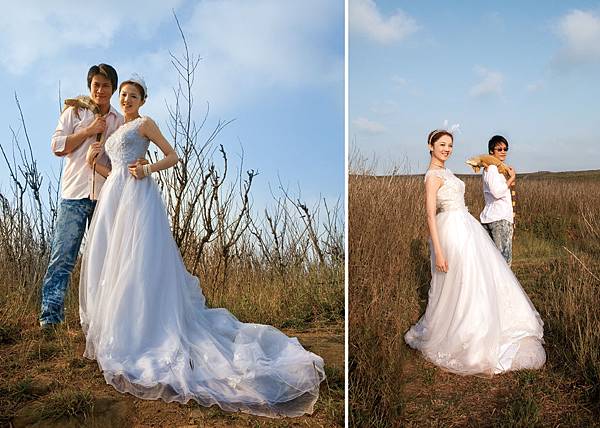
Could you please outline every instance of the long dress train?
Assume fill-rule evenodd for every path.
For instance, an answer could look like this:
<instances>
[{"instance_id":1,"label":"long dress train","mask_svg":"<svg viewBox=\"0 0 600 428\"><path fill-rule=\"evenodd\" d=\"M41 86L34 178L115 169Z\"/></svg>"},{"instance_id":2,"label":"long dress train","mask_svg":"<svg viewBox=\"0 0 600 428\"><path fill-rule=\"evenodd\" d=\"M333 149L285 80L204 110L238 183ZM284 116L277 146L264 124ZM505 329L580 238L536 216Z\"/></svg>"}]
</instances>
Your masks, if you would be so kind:
<instances>
[{"instance_id":1,"label":"long dress train","mask_svg":"<svg viewBox=\"0 0 600 428\"><path fill-rule=\"evenodd\" d=\"M128 164L145 155L149 142L138 133L143 117L121 126L107 141L105 146L112 163L112 171L101 191L90 229L83 259L80 284L80 319L86 338L85 357L97 360L107 382L121 392L127 392L144 399L160 399L185 403L192 399L205 406L216 404L226 411L240 411L272 417L311 414L318 395L320 382L325 378L322 358L304 349L296 338L290 338L271 326L239 322L227 309L207 307L197 278L188 273L173 238L160 191L152 178L137 180L126 170Z\"/></svg>"},{"instance_id":2,"label":"long dress train","mask_svg":"<svg viewBox=\"0 0 600 428\"><path fill-rule=\"evenodd\" d=\"M418 322L405 335L405 341L412 347L421 351L426 359L449 371L460 374L478 374L491 375L511 370L540 368L545 362L546 357L543 347L543 322L511 270L487 233L476 219L469 214L464 202L465 184L447 169L428 171L425 179L432 175L442 178L444 182L438 191L436 223L441 247L449 266L447 274L435 270L435 255L431 247L431 272L432 276L426 312Z\"/></svg>"}]
</instances>

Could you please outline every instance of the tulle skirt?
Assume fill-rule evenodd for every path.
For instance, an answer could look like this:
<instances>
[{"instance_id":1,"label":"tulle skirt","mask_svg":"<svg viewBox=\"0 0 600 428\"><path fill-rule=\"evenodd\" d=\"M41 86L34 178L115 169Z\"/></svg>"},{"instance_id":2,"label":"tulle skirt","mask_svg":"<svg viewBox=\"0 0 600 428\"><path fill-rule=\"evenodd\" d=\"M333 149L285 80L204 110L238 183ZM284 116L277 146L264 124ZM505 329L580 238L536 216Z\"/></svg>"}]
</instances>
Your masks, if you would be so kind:
<instances>
[{"instance_id":1,"label":"tulle skirt","mask_svg":"<svg viewBox=\"0 0 600 428\"><path fill-rule=\"evenodd\" d=\"M271 417L294 416L311 413L318 396L320 382L325 378L322 358L304 349L296 338L290 338L271 326L240 322L224 308L208 309L197 278L188 273L172 236L164 205L158 187L152 179L135 180L124 167L116 167L103 187L90 228L83 260L80 284L80 316L86 339L85 357L97 360L107 382L121 392L127 392L144 399L159 399L184 403L192 399L205 406L216 404L226 411L239 411Z\"/></svg>"},{"instance_id":2,"label":"tulle skirt","mask_svg":"<svg viewBox=\"0 0 600 428\"><path fill-rule=\"evenodd\" d=\"M474 374L491 375L512 370L540 368L545 362L546 356L543 347L543 322L511 270L480 223L464 208L441 212L435 217L441 246L449 266L448 273L436 272L435 267L435 256L431 248L432 277L426 311L420 320L405 334L405 341L412 347L421 351L428 360L449 371L465 375Z\"/></svg>"}]
</instances>

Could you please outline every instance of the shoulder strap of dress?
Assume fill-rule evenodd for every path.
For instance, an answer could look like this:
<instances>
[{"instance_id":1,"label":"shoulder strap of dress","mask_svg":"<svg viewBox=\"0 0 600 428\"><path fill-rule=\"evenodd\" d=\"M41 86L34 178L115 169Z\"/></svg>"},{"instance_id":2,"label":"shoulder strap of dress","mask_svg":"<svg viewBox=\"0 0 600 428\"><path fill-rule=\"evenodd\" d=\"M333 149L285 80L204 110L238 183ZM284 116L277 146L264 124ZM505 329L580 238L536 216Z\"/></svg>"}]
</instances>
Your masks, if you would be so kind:
<instances>
[{"instance_id":1,"label":"shoulder strap of dress","mask_svg":"<svg viewBox=\"0 0 600 428\"><path fill-rule=\"evenodd\" d=\"M440 178L444 180L446 179L446 177L444 173L445 170L439 169L431 169L427 171L424 178L424 181L426 181L429 176L435 176Z\"/></svg>"}]
</instances>

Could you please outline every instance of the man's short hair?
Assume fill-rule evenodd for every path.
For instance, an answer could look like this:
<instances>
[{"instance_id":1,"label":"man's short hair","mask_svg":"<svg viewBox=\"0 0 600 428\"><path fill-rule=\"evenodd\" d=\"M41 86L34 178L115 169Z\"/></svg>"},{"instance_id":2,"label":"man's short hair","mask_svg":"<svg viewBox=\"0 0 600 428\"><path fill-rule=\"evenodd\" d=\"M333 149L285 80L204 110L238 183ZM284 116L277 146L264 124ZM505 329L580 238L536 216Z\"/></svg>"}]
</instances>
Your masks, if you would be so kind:
<instances>
[{"instance_id":1,"label":"man's short hair","mask_svg":"<svg viewBox=\"0 0 600 428\"><path fill-rule=\"evenodd\" d=\"M88 90L89 88L91 91L91 83L94 76L100 75L110 80L112 87L112 94L116 91L118 84L118 76L116 70L111 66L107 64L102 63L102 64L91 66L88 72L87 79Z\"/></svg>"},{"instance_id":2,"label":"man's short hair","mask_svg":"<svg viewBox=\"0 0 600 428\"><path fill-rule=\"evenodd\" d=\"M493 154L495 147L500 144L505 144L508 150L509 144L505 137L504 137L500 135L495 135L489 140L488 145L488 152L489 154Z\"/></svg>"}]
</instances>

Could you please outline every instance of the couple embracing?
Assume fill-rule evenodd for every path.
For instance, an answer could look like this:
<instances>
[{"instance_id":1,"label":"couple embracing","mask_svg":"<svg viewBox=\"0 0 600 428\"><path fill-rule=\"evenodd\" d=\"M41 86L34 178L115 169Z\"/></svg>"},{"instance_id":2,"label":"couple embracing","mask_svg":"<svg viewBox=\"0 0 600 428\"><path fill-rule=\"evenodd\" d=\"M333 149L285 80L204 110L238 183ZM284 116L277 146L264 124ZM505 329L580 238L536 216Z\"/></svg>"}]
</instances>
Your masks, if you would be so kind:
<instances>
[{"instance_id":1,"label":"couple embracing","mask_svg":"<svg viewBox=\"0 0 600 428\"><path fill-rule=\"evenodd\" d=\"M489 164L483 172L485 207L478 222L468 211L464 200L465 184L444 166L453 150L454 135L446 130L435 130L429 134L427 141L431 159L425 178L426 212L430 238L432 276L426 312L405 335L406 344L421 351L425 358L444 369L462 375L492 375L519 369L536 369L542 367L546 359L543 343L543 321L511 270L513 218L510 187L515 182L515 171L507 167L507 177L500 175L497 165ZM503 137L496 135L488 143L488 153L495 158L495 163L505 162L509 142Z\"/></svg>"},{"instance_id":2,"label":"couple embracing","mask_svg":"<svg viewBox=\"0 0 600 428\"><path fill-rule=\"evenodd\" d=\"M90 67L87 78L90 97L100 113L83 108L69 107L62 113L51 143L53 152L65 159L59 209L48 269L43 283L40 323L43 330L50 333L64 321L64 298L87 224L89 228L82 261L79 289L80 320L86 338L85 357L96 360L107 382L121 392L127 392L144 399L159 399L184 403L192 399L205 406L216 404L226 411L240 411L267 416L296 416L312 412L324 376L323 359L304 349L297 340L270 326L240 322L225 308L207 308L198 278L187 271L173 237L160 191L150 174L175 166L179 157L151 118L140 115L139 109L146 101L148 92L144 79L136 75L118 85L117 72L109 64ZM163 159L151 164L144 158L151 141L164 153ZM122 116L109 103L117 89Z\"/></svg>"}]
</instances>

